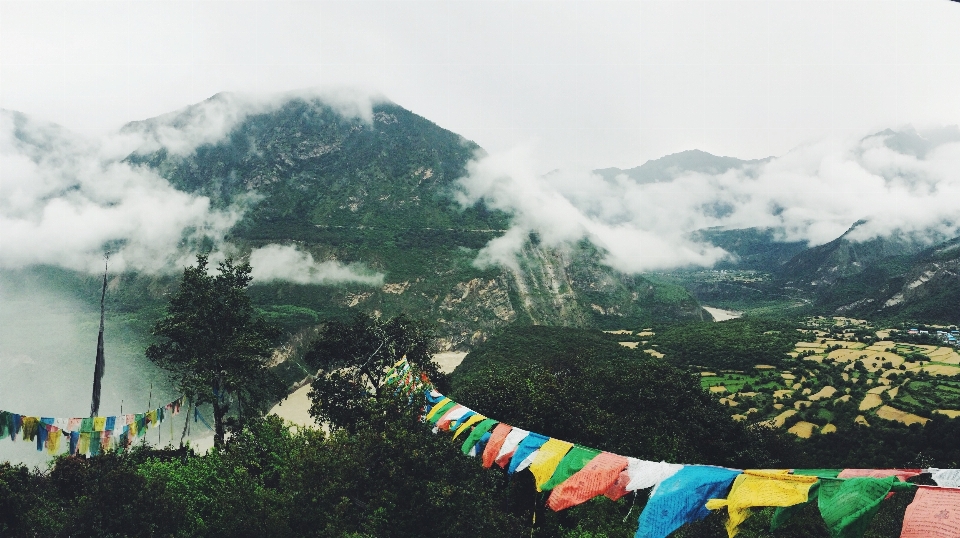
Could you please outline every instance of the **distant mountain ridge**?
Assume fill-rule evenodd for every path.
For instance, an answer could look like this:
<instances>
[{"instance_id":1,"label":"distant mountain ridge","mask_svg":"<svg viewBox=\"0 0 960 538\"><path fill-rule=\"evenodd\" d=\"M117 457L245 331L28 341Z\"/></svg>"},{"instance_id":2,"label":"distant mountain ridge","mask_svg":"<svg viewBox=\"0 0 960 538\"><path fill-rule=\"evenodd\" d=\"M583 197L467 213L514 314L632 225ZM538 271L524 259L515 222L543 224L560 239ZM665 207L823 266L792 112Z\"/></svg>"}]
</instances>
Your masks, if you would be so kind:
<instances>
[{"instance_id":1,"label":"distant mountain ridge","mask_svg":"<svg viewBox=\"0 0 960 538\"><path fill-rule=\"evenodd\" d=\"M721 174L733 169L740 169L750 165L762 164L770 159L744 160L732 157L716 156L700 150L695 149L684 151L648 161L641 165L630 169L610 168L599 169L592 171L607 180L611 180L620 174L640 184L646 184L670 181L685 173L699 173L713 175Z\"/></svg>"}]
</instances>

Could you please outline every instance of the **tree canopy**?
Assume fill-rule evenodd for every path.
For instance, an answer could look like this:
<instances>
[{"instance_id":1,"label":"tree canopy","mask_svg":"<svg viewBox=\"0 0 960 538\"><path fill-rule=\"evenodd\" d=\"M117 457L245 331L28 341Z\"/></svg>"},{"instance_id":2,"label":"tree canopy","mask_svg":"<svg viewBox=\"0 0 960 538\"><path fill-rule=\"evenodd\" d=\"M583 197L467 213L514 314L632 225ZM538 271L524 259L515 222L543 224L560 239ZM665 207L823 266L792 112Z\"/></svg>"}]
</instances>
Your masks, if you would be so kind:
<instances>
[{"instance_id":1,"label":"tree canopy","mask_svg":"<svg viewBox=\"0 0 960 538\"><path fill-rule=\"evenodd\" d=\"M323 325L317 338L305 355L305 362L321 371L309 392L312 403L310 412L318 421L325 422L335 428L352 428L378 415L384 405L392 405L392 390L385 390L386 373L396 362L405 357L413 370L425 373L435 383L443 383L444 376L432 359L434 337L424 322L411 319L402 314L387 320L381 320L358 312L350 321L332 320Z\"/></svg>"},{"instance_id":2,"label":"tree canopy","mask_svg":"<svg viewBox=\"0 0 960 538\"><path fill-rule=\"evenodd\" d=\"M249 263L236 264L231 258L219 263L216 275L208 272L208 256L198 254L196 266L185 268L178 291L171 297L164 316L156 323L152 333L158 340L145 350L148 358L169 371L176 386L196 404L211 403L214 410L217 447L223 445L227 412L237 403L237 420L242 423L245 418L262 414L265 402L284 397L284 387L275 374L268 369L273 346L280 331L257 315L245 290L252 279Z\"/></svg>"}]
</instances>

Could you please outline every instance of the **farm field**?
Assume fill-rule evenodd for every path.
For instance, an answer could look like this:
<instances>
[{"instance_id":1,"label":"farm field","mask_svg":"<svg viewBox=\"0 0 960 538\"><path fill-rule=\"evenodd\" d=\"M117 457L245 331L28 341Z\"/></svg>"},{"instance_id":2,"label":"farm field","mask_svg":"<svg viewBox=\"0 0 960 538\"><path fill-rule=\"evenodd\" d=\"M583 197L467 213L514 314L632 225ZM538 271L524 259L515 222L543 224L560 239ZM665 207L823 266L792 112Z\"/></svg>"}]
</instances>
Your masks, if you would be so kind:
<instances>
[{"instance_id":1,"label":"farm field","mask_svg":"<svg viewBox=\"0 0 960 538\"><path fill-rule=\"evenodd\" d=\"M742 370L726 370L702 367L698 369L701 385L728 407L734 419L782 428L800 437L831 433L858 424L869 426L884 421L923 425L938 413L952 418L960 415L960 353L954 347L894 341L895 329L874 327L865 320L817 317L808 319L805 326L797 327L798 340L794 348L778 367L762 364Z\"/></svg>"}]
</instances>

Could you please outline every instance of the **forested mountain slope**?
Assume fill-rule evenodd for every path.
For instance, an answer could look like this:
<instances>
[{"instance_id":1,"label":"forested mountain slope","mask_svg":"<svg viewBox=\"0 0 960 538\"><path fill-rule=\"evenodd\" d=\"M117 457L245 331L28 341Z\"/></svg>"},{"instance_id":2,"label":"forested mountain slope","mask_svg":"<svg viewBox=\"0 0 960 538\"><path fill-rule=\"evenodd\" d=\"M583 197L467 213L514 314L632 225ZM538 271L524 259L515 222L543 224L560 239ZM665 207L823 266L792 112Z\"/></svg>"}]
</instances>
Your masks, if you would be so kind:
<instances>
[{"instance_id":1,"label":"forested mountain slope","mask_svg":"<svg viewBox=\"0 0 960 538\"><path fill-rule=\"evenodd\" d=\"M404 311L438 322L446 344L453 347L471 344L496 327L512 323L607 327L633 326L654 320L701 318L699 304L683 288L617 272L601 264L602 253L587 242L561 250L541 247L534 236L520 255L518 268L478 269L471 264L480 248L507 229L510 216L478 204L464 210L453 199L456 183L479 146L393 103L374 104L371 121L342 114L319 99L293 97L275 109L247 115L221 138L185 153L162 147L132 154L128 161L155 169L179 189L207 195L221 207L250 196L254 200L229 239L247 250L270 243L291 244L319 259L362 264L386 276L382 287L304 285L278 281L255 286L252 292L263 308L292 330L326 316L342 314L348 307L386 314ZM200 111L195 107L124 127L128 133L150 134L189 123ZM229 95L217 95L210 100L229 100Z\"/></svg>"}]
</instances>

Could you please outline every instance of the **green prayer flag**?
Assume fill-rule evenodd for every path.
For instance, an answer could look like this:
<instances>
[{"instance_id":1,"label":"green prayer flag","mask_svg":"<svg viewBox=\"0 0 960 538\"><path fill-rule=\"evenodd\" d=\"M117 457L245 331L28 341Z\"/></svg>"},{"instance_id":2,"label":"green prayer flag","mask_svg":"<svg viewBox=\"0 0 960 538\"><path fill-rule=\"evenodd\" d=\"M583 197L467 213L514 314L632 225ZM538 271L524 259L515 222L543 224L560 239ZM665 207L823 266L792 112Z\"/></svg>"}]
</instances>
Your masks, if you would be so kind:
<instances>
[{"instance_id":1,"label":"green prayer flag","mask_svg":"<svg viewBox=\"0 0 960 538\"><path fill-rule=\"evenodd\" d=\"M80 429L80 432L93 432L93 418L82 418Z\"/></svg>"},{"instance_id":2,"label":"green prayer flag","mask_svg":"<svg viewBox=\"0 0 960 538\"><path fill-rule=\"evenodd\" d=\"M812 485L808 494L808 501L800 504L786 507L777 507L771 520L771 531L775 531L784 525L793 517L818 498L819 482ZM836 478L842 470L839 469L794 469L793 475L812 476L816 476L820 478Z\"/></svg>"},{"instance_id":3,"label":"green prayer flag","mask_svg":"<svg viewBox=\"0 0 960 538\"><path fill-rule=\"evenodd\" d=\"M900 482L896 476L877 478L825 479L821 480L818 496L818 505L825 524L833 538L858 538L862 536L879 509L880 504L890 491L901 491L913 488L913 484Z\"/></svg>"},{"instance_id":4,"label":"green prayer flag","mask_svg":"<svg viewBox=\"0 0 960 538\"><path fill-rule=\"evenodd\" d=\"M462 446L462 452L467 455L484 434L493 428L499 422L493 419L488 418L481 421L473 427L473 429L464 442Z\"/></svg>"},{"instance_id":5,"label":"green prayer flag","mask_svg":"<svg viewBox=\"0 0 960 538\"><path fill-rule=\"evenodd\" d=\"M579 445L575 445L563 458L558 465L550 479L540 487L542 491L551 490L565 481L584 467L600 453L599 450Z\"/></svg>"}]
</instances>

